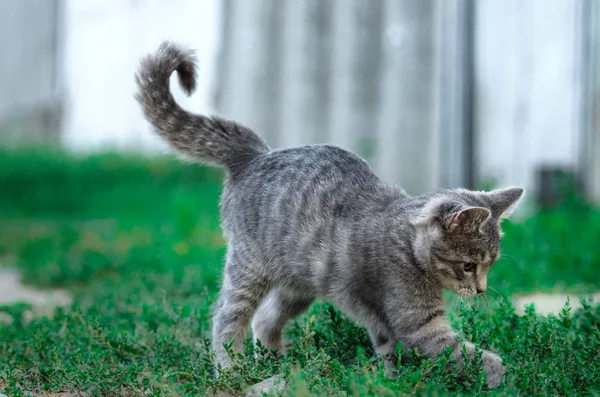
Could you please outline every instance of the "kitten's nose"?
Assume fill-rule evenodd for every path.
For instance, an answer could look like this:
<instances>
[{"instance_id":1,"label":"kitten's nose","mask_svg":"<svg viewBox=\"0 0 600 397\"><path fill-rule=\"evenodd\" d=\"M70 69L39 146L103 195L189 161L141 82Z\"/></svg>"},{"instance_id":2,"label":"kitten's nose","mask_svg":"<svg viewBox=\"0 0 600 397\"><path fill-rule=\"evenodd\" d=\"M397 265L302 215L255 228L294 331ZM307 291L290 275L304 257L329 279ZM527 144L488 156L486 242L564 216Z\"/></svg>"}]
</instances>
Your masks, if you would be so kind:
<instances>
[{"instance_id":1,"label":"kitten's nose","mask_svg":"<svg viewBox=\"0 0 600 397\"><path fill-rule=\"evenodd\" d=\"M484 293L485 291L485 289L480 289L478 286L476 289L477 291L477 295L480 295Z\"/></svg>"}]
</instances>

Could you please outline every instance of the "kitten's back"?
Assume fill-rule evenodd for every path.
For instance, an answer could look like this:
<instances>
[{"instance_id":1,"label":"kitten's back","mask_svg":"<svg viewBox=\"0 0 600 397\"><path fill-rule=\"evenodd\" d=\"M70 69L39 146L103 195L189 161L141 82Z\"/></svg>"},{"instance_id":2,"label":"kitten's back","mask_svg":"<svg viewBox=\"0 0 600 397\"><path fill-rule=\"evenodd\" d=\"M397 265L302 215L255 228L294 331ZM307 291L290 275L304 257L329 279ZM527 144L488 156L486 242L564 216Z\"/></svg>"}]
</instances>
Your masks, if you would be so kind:
<instances>
[{"instance_id":1,"label":"kitten's back","mask_svg":"<svg viewBox=\"0 0 600 397\"><path fill-rule=\"evenodd\" d=\"M275 272L281 270L284 277L294 275L293 279L307 287L316 284L307 279L314 270L311 266L317 266L333 257L342 240L349 237L343 233L346 225L356 223L358 219L370 217L373 213L382 210L401 195L401 191L387 187L374 173L365 161L353 153L331 145L311 145L296 148L273 151L254 158L247 166L229 176L222 198L222 218L224 232L231 244L245 250L261 262L272 262L276 257L278 264L269 270Z\"/></svg>"}]
</instances>

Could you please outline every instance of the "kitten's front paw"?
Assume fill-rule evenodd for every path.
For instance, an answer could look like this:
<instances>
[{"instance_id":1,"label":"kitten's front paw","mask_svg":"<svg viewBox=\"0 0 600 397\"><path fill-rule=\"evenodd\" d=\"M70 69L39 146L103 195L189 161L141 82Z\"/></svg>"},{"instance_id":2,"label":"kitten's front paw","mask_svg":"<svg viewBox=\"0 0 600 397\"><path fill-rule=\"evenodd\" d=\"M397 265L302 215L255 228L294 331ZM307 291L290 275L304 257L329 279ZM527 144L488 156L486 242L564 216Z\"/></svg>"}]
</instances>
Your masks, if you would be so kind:
<instances>
[{"instance_id":1,"label":"kitten's front paw","mask_svg":"<svg viewBox=\"0 0 600 397\"><path fill-rule=\"evenodd\" d=\"M488 388L492 389L499 386L506 369L502 363L502 359L495 354L487 351L484 351L482 358L483 362L483 369L487 374L487 378Z\"/></svg>"}]
</instances>

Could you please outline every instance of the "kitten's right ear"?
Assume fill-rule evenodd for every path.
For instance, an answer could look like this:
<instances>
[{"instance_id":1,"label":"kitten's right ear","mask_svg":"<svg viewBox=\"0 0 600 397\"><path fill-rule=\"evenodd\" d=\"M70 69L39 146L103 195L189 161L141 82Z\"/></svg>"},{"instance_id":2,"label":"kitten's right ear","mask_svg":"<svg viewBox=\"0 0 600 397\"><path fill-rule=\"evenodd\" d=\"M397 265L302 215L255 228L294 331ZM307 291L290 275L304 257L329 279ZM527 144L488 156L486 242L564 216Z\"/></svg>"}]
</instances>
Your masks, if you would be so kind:
<instances>
[{"instance_id":1,"label":"kitten's right ear","mask_svg":"<svg viewBox=\"0 0 600 397\"><path fill-rule=\"evenodd\" d=\"M524 189L519 187L512 187L508 188L500 189L486 193L491 203L491 210L494 217L501 219L509 217L521 200L524 195Z\"/></svg>"}]
</instances>

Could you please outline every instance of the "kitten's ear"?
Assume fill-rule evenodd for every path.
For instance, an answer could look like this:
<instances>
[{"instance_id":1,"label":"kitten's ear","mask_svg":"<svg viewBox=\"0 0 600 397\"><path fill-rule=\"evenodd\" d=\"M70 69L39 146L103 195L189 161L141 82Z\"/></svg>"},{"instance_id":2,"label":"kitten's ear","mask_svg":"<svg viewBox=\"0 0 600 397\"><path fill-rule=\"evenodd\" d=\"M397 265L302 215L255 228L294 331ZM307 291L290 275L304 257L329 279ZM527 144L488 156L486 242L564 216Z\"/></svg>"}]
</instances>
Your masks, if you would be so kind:
<instances>
[{"instance_id":1,"label":"kitten's ear","mask_svg":"<svg viewBox=\"0 0 600 397\"><path fill-rule=\"evenodd\" d=\"M490 206L493 216L499 220L510 216L511 214L517 206L524 195L524 189L517 187L509 187L511 188L500 189L487 193L490 202Z\"/></svg>"},{"instance_id":2,"label":"kitten's ear","mask_svg":"<svg viewBox=\"0 0 600 397\"><path fill-rule=\"evenodd\" d=\"M480 229L484 222L490 218L492 214L487 208L479 207L470 207L451 213L446 219L446 229L450 232L457 231L459 230L465 232L472 232L480 230Z\"/></svg>"}]
</instances>

